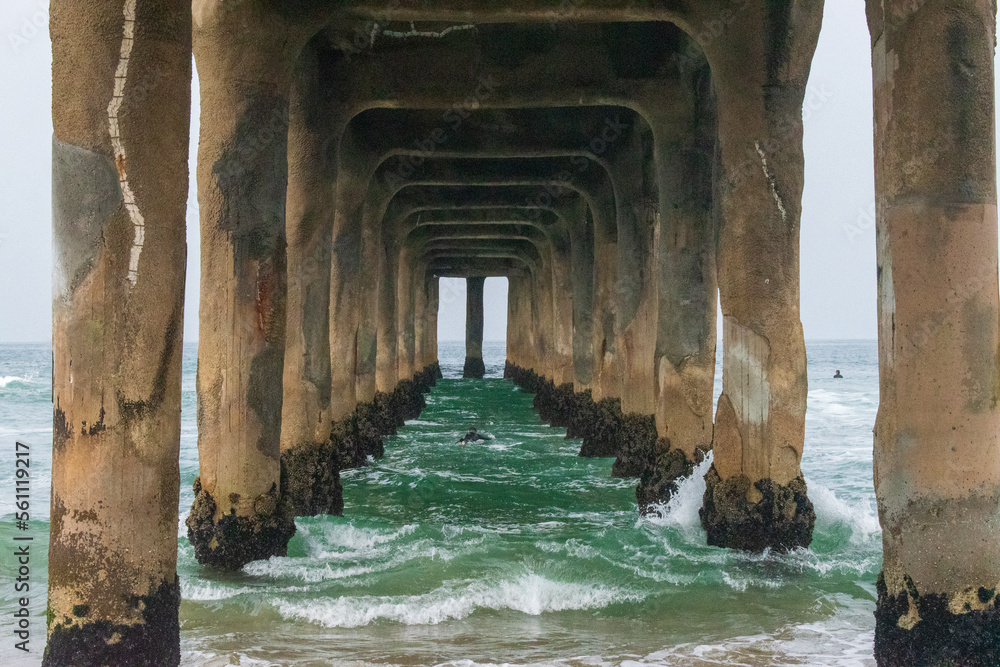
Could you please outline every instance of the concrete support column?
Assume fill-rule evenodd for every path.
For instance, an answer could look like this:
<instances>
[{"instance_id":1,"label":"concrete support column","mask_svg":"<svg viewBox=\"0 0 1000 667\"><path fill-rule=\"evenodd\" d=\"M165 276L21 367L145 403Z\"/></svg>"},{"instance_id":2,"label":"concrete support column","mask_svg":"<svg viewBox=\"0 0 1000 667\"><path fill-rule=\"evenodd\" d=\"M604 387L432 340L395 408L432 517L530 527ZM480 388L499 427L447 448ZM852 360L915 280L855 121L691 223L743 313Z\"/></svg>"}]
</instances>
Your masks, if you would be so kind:
<instances>
[{"instance_id":1,"label":"concrete support column","mask_svg":"<svg viewBox=\"0 0 1000 667\"><path fill-rule=\"evenodd\" d=\"M427 351L427 341L425 336L426 316L428 295L426 263L418 258L414 263L411 272L414 296L413 295L414 311L413 319L414 327L414 365L417 371L422 370L428 363L426 359Z\"/></svg>"},{"instance_id":2,"label":"concrete support column","mask_svg":"<svg viewBox=\"0 0 1000 667\"><path fill-rule=\"evenodd\" d=\"M620 393L622 413L653 415L656 407L655 396L654 358L656 335L656 267L653 236L656 224L656 186L652 164L652 137L637 126L624 129L625 135L615 139L620 146L610 161L617 202L618 238L618 267L615 300L615 329L618 339L619 368L622 375Z\"/></svg>"},{"instance_id":3,"label":"concrete support column","mask_svg":"<svg viewBox=\"0 0 1000 667\"><path fill-rule=\"evenodd\" d=\"M530 334L528 350L529 369L533 370L537 375L545 377L548 345L548 337L551 321L551 296L547 291L543 282L549 282L544 277L546 272L532 271L526 287L526 303L528 327Z\"/></svg>"},{"instance_id":4,"label":"concrete support column","mask_svg":"<svg viewBox=\"0 0 1000 667\"><path fill-rule=\"evenodd\" d=\"M532 289L534 278L529 271L518 280L519 287L518 292L517 307L519 314L517 319L520 323L521 334L520 339L520 346L523 362L522 367L528 369L536 368L537 364L536 334L532 301L534 297Z\"/></svg>"},{"instance_id":5,"label":"concrete support column","mask_svg":"<svg viewBox=\"0 0 1000 667\"><path fill-rule=\"evenodd\" d=\"M376 388L378 392L390 393L394 391L399 380L405 378L398 377L397 332L398 325L397 314L397 289L399 250L395 237L385 229L379 244L379 270L377 295L376 368Z\"/></svg>"},{"instance_id":6,"label":"concrete support column","mask_svg":"<svg viewBox=\"0 0 1000 667\"><path fill-rule=\"evenodd\" d=\"M463 372L463 378L482 378L485 372L482 352L484 321L484 277L471 277L466 278L467 298L466 331L466 355Z\"/></svg>"},{"instance_id":7,"label":"concrete support column","mask_svg":"<svg viewBox=\"0 0 1000 667\"><path fill-rule=\"evenodd\" d=\"M873 47L879 328L880 403L875 429L875 487L883 536L883 571L879 578L874 655L880 665L948 664L993 665L1000 663L1000 617L997 595L1000 578L1000 412L998 408L998 282L994 84L995 3L983 0L913 3L894 0L867 5Z\"/></svg>"},{"instance_id":8,"label":"concrete support column","mask_svg":"<svg viewBox=\"0 0 1000 667\"><path fill-rule=\"evenodd\" d=\"M509 275L508 282L508 320L507 333L508 361L524 369L531 369L533 362L531 351L531 319L530 292L529 288L530 278L527 274Z\"/></svg>"},{"instance_id":9,"label":"concrete support column","mask_svg":"<svg viewBox=\"0 0 1000 667\"><path fill-rule=\"evenodd\" d=\"M757 551L767 548L789 549L810 544L815 517L800 468L803 444L807 388L805 348L799 314L799 229L803 180L802 101L822 16L823 2L805 4L786 1L744 8L725 39L705 45L718 95L718 130L721 153L721 227L719 233L718 268L721 307L724 318L723 345L723 391L717 406L714 437L714 465L706 477L707 485L701 516L710 544Z\"/></svg>"},{"instance_id":10,"label":"concrete support column","mask_svg":"<svg viewBox=\"0 0 1000 667\"><path fill-rule=\"evenodd\" d=\"M542 259L534 275L532 304L536 331L536 355L534 371L539 375L550 381L554 379L556 362L556 324L557 320L555 308L556 296L556 286L553 281L555 258L551 248L542 253Z\"/></svg>"},{"instance_id":11,"label":"concrete support column","mask_svg":"<svg viewBox=\"0 0 1000 667\"><path fill-rule=\"evenodd\" d=\"M357 296L356 363L354 371L355 397L357 403L368 403L373 401L379 388L377 380L378 340L378 326L381 301L378 295L381 287L380 270L382 266L380 259L383 255L381 240L381 220L376 224L375 218L371 215L373 207L371 201L365 201L362 208L360 236L360 265L356 276L351 276L350 280L358 291Z\"/></svg>"},{"instance_id":12,"label":"concrete support column","mask_svg":"<svg viewBox=\"0 0 1000 667\"><path fill-rule=\"evenodd\" d=\"M716 131L710 79L706 71L699 81L701 89L691 99L692 114L682 128L689 132L682 138L675 137L676 125L668 122L657 130L656 160L659 183L660 228L658 238L658 318L655 362L657 382L656 424L659 438L654 478L644 481L648 502L665 502L676 489L675 479L689 475L699 455L711 449L713 433L713 389L715 372L717 287L715 252L715 223L713 213L713 175Z\"/></svg>"},{"instance_id":13,"label":"concrete support column","mask_svg":"<svg viewBox=\"0 0 1000 667\"><path fill-rule=\"evenodd\" d=\"M52 503L48 585L48 639L44 665L178 665L180 660L178 613L180 594L176 571L179 482L180 385L186 252L185 224L190 96L191 7L180 0L146 0L96 4L54 0L50 5L53 85L53 243L54 247Z\"/></svg>"},{"instance_id":14,"label":"concrete support column","mask_svg":"<svg viewBox=\"0 0 1000 667\"><path fill-rule=\"evenodd\" d=\"M309 46L300 57L291 95L288 155L288 182L286 214L288 282L287 303L287 329L284 364L281 424L281 448L283 452L296 447L318 445L330 438L331 363L329 349L330 264L332 255L332 236L336 163L327 154L330 122L326 94L319 82L320 73L315 51Z\"/></svg>"},{"instance_id":15,"label":"concrete support column","mask_svg":"<svg viewBox=\"0 0 1000 667\"><path fill-rule=\"evenodd\" d=\"M517 278L514 274L507 277L508 283L507 316L506 343L506 353L505 366L514 365L520 365L521 358L520 351L520 333L516 319L518 317L517 298Z\"/></svg>"},{"instance_id":16,"label":"concrete support column","mask_svg":"<svg viewBox=\"0 0 1000 667\"><path fill-rule=\"evenodd\" d=\"M594 347L596 380L593 391L593 400L597 401L603 398L620 398L624 381L621 360L622 353L616 333L615 320L616 289L618 265L618 252L617 241L608 237L604 243L599 236L595 241L595 318Z\"/></svg>"},{"instance_id":17,"label":"concrete support column","mask_svg":"<svg viewBox=\"0 0 1000 667\"><path fill-rule=\"evenodd\" d=\"M419 261L417 267L416 276L420 283L420 289L417 300L420 305L417 315L419 322L419 357L421 370L437 362L437 335L438 293L439 279L427 270L427 262Z\"/></svg>"},{"instance_id":18,"label":"concrete support column","mask_svg":"<svg viewBox=\"0 0 1000 667\"><path fill-rule=\"evenodd\" d=\"M557 387L574 381L573 344L573 291L571 245L568 230L552 230L550 234L552 241L551 255L552 259L553 331L553 349L551 357L551 379Z\"/></svg>"},{"instance_id":19,"label":"concrete support column","mask_svg":"<svg viewBox=\"0 0 1000 667\"><path fill-rule=\"evenodd\" d=\"M371 291L363 292L360 285L361 275L365 268L362 253L362 244L363 170L358 169L358 149L352 132L349 128L337 142L338 177L336 186L330 290L331 420L341 421L354 413L358 403L356 375L359 364L359 327L361 293L372 295Z\"/></svg>"},{"instance_id":20,"label":"concrete support column","mask_svg":"<svg viewBox=\"0 0 1000 667\"><path fill-rule=\"evenodd\" d=\"M414 276L412 251L406 247L400 251L397 281L397 320L398 324L397 341L397 372L400 379L410 379L418 372L423 371L423 367L417 367L415 312L420 312L415 309L418 289Z\"/></svg>"},{"instance_id":21,"label":"concrete support column","mask_svg":"<svg viewBox=\"0 0 1000 667\"><path fill-rule=\"evenodd\" d=\"M439 278L435 276L429 276L428 289L428 297L426 311L426 318L424 327L425 331L426 346L426 361L425 366L438 363L438 326L439 304Z\"/></svg>"},{"instance_id":22,"label":"concrete support column","mask_svg":"<svg viewBox=\"0 0 1000 667\"><path fill-rule=\"evenodd\" d=\"M186 523L199 562L236 569L250 561L283 553L295 529L291 513L281 501L279 464L286 312L286 240L285 221L289 93L293 64L301 47L279 15L258 4L233 12L223 5L206 1L195 3L194 49L201 86L201 131L198 160L198 186L201 220L201 288L198 378L198 415L200 478L195 482L196 499Z\"/></svg>"},{"instance_id":23,"label":"concrete support column","mask_svg":"<svg viewBox=\"0 0 1000 667\"><path fill-rule=\"evenodd\" d=\"M341 513L343 504L336 450L331 442L330 278L336 173L336 163L327 158L333 124L331 91L320 83L320 50L324 47L321 39L306 46L298 60L291 88L286 216L288 279L286 343L284 363L281 426L281 494L290 511L299 517Z\"/></svg>"},{"instance_id":24,"label":"concrete support column","mask_svg":"<svg viewBox=\"0 0 1000 667\"><path fill-rule=\"evenodd\" d=\"M595 255L593 218L588 208L583 217L570 227L571 245L572 297L573 375L574 389L579 392L591 389L595 379L595 357L599 352L594 349Z\"/></svg>"},{"instance_id":25,"label":"concrete support column","mask_svg":"<svg viewBox=\"0 0 1000 667\"><path fill-rule=\"evenodd\" d=\"M592 397L594 402L607 397L620 397L624 379L619 362L620 357L615 331L615 297L618 272L617 217L617 203L613 189L609 186L608 191L595 198L586 214L587 225L592 228L589 233L592 257L593 275L589 280L594 294L590 298L592 313L587 323L574 326L574 334L584 335L588 325L590 330L588 346L593 359L593 367L591 385ZM574 272L574 288L581 288L578 277ZM585 287L588 283L586 269L581 283ZM574 294L574 313L578 310L576 306L577 294ZM585 263L592 261L584 252ZM575 255L574 249L574 262L580 261Z\"/></svg>"}]
</instances>

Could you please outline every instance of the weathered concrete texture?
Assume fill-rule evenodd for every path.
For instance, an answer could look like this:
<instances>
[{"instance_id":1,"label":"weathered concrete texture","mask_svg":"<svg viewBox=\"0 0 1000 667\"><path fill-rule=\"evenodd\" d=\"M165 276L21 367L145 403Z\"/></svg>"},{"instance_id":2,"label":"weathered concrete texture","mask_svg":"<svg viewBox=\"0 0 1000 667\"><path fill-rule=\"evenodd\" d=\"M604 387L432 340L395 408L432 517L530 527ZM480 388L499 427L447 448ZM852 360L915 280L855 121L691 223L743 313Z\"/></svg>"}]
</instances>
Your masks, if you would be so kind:
<instances>
[{"instance_id":1,"label":"weathered concrete texture","mask_svg":"<svg viewBox=\"0 0 1000 667\"><path fill-rule=\"evenodd\" d=\"M574 7L572 22L544 2L410 3L389 13L372 2L227 4L205 0L125 0L124 6L53 1L54 432L49 664L152 663L177 660L176 511L191 19L202 90L199 188L203 260L198 386L200 476L188 528L199 559L228 569L284 551L297 515L343 511L339 471L383 454L382 438L419 413L436 377L438 278L445 274L469 279L466 377L482 377L483 275L509 277L507 376L532 393L540 417L582 439L581 456L614 456L613 475L640 477L636 498L644 509L668 500L710 446L715 450L701 515L711 544L760 551L809 545L814 515L801 474L807 389L805 351L799 316L799 233L803 179L802 102L824 2L616 2ZM997 662L996 588L1000 574L1000 361L994 106L995 1L868 0L874 77L879 315L880 405L875 432L875 484L885 551L877 614L876 657L884 664ZM716 289L723 314L723 390L712 421ZM562 23L539 43L530 24ZM432 21L475 24L446 35Z\"/></svg>"},{"instance_id":2,"label":"weathered concrete texture","mask_svg":"<svg viewBox=\"0 0 1000 667\"><path fill-rule=\"evenodd\" d=\"M813 526L809 519L786 526L787 503L778 511L761 505L756 482L775 490L775 498L784 502L783 490L799 478L804 439L807 386L805 347L799 313L799 236L804 168L802 141L802 103L822 19L823 2L782 2L748 4L729 27L725 39L703 44L716 90L719 158L716 186L720 219L717 246L718 284L723 321L723 392L718 402L713 438L714 466L723 484L705 497L716 504L703 513L719 544L764 548L758 539L775 538L774 548L785 548L809 542L800 529ZM745 488L751 496L741 500L730 495L734 489ZM758 524L769 519L780 523L770 528ZM741 528L752 531L745 539L738 535Z\"/></svg>"},{"instance_id":3,"label":"weathered concrete texture","mask_svg":"<svg viewBox=\"0 0 1000 667\"><path fill-rule=\"evenodd\" d=\"M173 582L164 582L148 594L133 597L127 602L142 622L134 624L123 624L102 620L90 621L91 607L87 604L75 605L73 612L78 622L74 625L56 624L51 630L43 657L43 664L51 667L74 666L97 666L112 665L126 667L162 666L171 667L180 664L179 627L180 584L176 576Z\"/></svg>"},{"instance_id":4,"label":"weathered concrete texture","mask_svg":"<svg viewBox=\"0 0 1000 667\"><path fill-rule=\"evenodd\" d=\"M958 602L961 609L956 613L954 600L939 594L921 595L910 579L906 579L906 591L895 595L889 595L884 578L880 575L877 584L878 600L875 613L876 625L874 652L877 664L887 667L909 667L913 665L938 665L972 667L990 667L1000 664L1000 610L996 589L981 587L967 591Z\"/></svg>"},{"instance_id":5,"label":"weathered concrete texture","mask_svg":"<svg viewBox=\"0 0 1000 667\"><path fill-rule=\"evenodd\" d=\"M646 123L638 123L622 131L623 136L614 140L615 148L608 153L619 202L617 223L618 278L614 300L615 332L622 351L619 368L622 380L620 392L613 395L621 397L622 411L627 414L654 415L656 410L655 350L657 323L657 265L653 246L659 221L657 185L654 175L652 134Z\"/></svg>"},{"instance_id":6,"label":"weathered concrete texture","mask_svg":"<svg viewBox=\"0 0 1000 667\"><path fill-rule=\"evenodd\" d=\"M333 432L325 443L301 446L283 451L281 458L281 488L284 499L290 506L294 516L341 515L344 505L342 488L340 480L340 453L342 444L340 438L335 439Z\"/></svg>"},{"instance_id":7,"label":"weathered concrete texture","mask_svg":"<svg viewBox=\"0 0 1000 667\"><path fill-rule=\"evenodd\" d=\"M53 422L46 665L177 664L179 660L177 553L181 376L191 68L191 5L180 0L145 0L95 4L55 0L50 5L52 49L52 197L53 271L52 384ZM12 545L3 562L15 564Z\"/></svg>"},{"instance_id":8,"label":"weathered concrete texture","mask_svg":"<svg viewBox=\"0 0 1000 667\"><path fill-rule=\"evenodd\" d=\"M880 403L874 431L874 480L883 542L883 565L876 616L876 657L881 665L921 664L982 665L1000 663L995 592L1000 581L1000 379L1000 300L998 296L994 65L997 3L986 0L923 3L918 7L899 0L867 3L873 62Z\"/></svg>"},{"instance_id":9,"label":"weathered concrete texture","mask_svg":"<svg viewBox=\"0 0 1000 667\"><path fill-rule=\"evenodd\" d=\"M279 496L277 484L273 485L269 492L252 499L252 513L237 515L235 508L240 498L229 498L230 512L219 515L217 500L202 487L199 477L194 482L195 500L185 523L188 529L188 537L195 550L196 557L199 563L229 570L237 569L254 560L266 559L274 555L283 556L287 553L287 544L295 532L294 515L290 506Z\"/></svg>"},{"instance_id":10,"label":"weathered concrete texture","mask_svg":"<svg viewBox=\"0 0 1000 667\"><path fill-rule=\"evenodd\" d=\"M783 552L799 547L806 547L811 543L815 517L813 506L806 494L806 484L802 478L797 478L784 485L765 478L754 482L744 475L722 479L713 464L706 476L706 489L702 507L699 512L702 525L707 532L709 545L758 552L770 549Z\"/></svg>"},{"instance_id":11,"label":"weathered concrete texture","mask_svg":"<svg viewBox=\"0 0 1000 667\"><path fill-rule=\"evenodd\" d=\"M710 68L707 63L694 62L684 70L685 85L680 88L686 95L690 115L681 122L671 118L669 122L654 124L661 215L658 240L658 320L656 350L657 402L657 428L661 438L669 437L671 447L680 450L689 462L701 450L711 448L713 433L712 409L716 354L716 317L718 294L715 241L719 221L715 211L714 170L718 167L716 104Z\"/></svg>"},{"instance_id":12,"label":"weathered concrete texture","mask_svg":"<svg viewBox=\"0 0 1000 667\"><path fill-rule=\"evenodd\" d=\"M330 320L330 265L332 260L333 202L336 163L327 158L331 127L330 111L334 107L328 98L333 92L325 89L320 80L320 56L314 38L298 59L290 97L288 141L288 184L286 202L287 272L286 334L282 391L281 450L321 443L326 439L332 418L330 412L331 389Z\"/></svg>"},{"instance_id":13,"label":"weathered concrete texture","mask_svg":"<svg viewBox=\"0 0 1000 667\"><path fill-rule=\"evenodd\" d=\"M198 158L198 187L201 229L201 288L197 385L200 488L187 524L200 561L223 567L238 567L252 559L283 553L294 528L290 511L280 501L280 446L286 318L286 237L285 220L290 90L295 59L307 39L302 26L294 26L273 7L253 3L233 12L216 3L196 1L193 46L198 66L202 112Z\"/></svg>"}]
</instances>

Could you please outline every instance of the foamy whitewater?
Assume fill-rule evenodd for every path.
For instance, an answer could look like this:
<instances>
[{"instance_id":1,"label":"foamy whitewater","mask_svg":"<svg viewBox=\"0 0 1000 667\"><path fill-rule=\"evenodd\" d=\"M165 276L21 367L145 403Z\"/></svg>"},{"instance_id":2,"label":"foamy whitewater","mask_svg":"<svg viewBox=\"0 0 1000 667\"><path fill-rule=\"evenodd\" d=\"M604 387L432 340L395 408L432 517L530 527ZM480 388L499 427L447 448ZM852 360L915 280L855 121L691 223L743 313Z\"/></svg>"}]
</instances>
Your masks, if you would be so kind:
<instances>
[{"instance_id":1,"label":"foamy whitewater","mask_svg":"<svg viewBox=\"0 0 1000 667\"><path fill-rule=\"evenodd\" d=\"M708 547L698 519L708 461L702 464L658 517L638 516L633 481L610 478L612 460L578 458L579 441L565 440L565 431L542 424L531 408L532 397L502 379L503 344L486 344L487 380L460 380L464 346L442 343L439 356L446 376L428 397L428 409L387 441L385 458L343 474L345 517L300 518L286 557L250 563L239 573L222 573L197 566L183 526L197 470L195 415L195 347L184 347L179 566L182 585L181 636L184 665L625 665L872 665L874 582L881 567L881 541L871 481L872 429L877 405L877 351L875 341L808 342L810 388L803 469L818 518L812 547L787 554L748 555ZM15 438L32 444L34 560L32 597L34 652L27 661L4 643L0 648L0 664L39 664L44 634L44 574L49 492L51 435L50 347L46 345L1 345L0 350L0 437L11 448ZM10 544L12 493L0 497L2 540ZM454 442L473 425L495 439L472 447ZM12 586L2 588L3 608L12 608ZM0 559L6 582L13 574L11 559ZM4 488L13 489L12 468L4 466Z\"/></svg>"}]
</instances>

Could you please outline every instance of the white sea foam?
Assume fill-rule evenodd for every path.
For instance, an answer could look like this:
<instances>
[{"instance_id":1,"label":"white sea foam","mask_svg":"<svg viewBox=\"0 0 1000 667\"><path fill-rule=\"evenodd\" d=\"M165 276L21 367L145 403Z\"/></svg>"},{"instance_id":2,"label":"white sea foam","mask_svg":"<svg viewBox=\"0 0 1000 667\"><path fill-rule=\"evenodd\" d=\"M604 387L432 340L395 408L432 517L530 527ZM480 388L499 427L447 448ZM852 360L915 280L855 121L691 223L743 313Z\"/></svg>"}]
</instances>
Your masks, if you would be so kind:
<instances>
[{"instance_id":1,"label":"white sea foam","mask_svg":"<svg viewBox=\"0 0 1000 667\"><path fill-rule=\"evenodd\" d=\"M582 656L563 659L556 659L544 662L510 663L486 663L469 660L458 660L439 663L434 667L511 667L515 664L519 667L537 667L570 666L575 667L579 666L594 667L614 667L618 663L608 661L598 657Z\"/></svg>"},{"instance_id":2,"label":"white sea foam","mask_svg":"<svg viewBox=\"0 0 1000 667\"><path fill-rule=\"evenodd\" d=\"M802 571L811 570L823 576L833 573L844 573L856 576L873 576L880 568L881 559L879 553L874 551L863 553L838 551L833 554L818 555L810 549L797 549L780 556L784 563L797 567Z\"/></svg>"},{"instance_id":3,"label":"white sea foam","mask_svg":"<svg viewBox=\"0 0 1000 667\"><path fill-rule=\"evenodd\" d=\"M195 601L216 601L228 599L242 594L255 592L253 588L247 587L234 587L202 579L190 580L186 578L181 578L181 599Z\"/></svg>"},{"instance_id":4,"label":"white sea foam","mask_svg":"<svg viewBox=\"0 0 1000 667\"><path fill-rule=\"evenodd\" d=\"M335 567L328 563L323 563L312 560L272 557L268 560L254 561L244 566L243 570L247 575L265 577L273 579L286 578L294 579L309 584L315 584L320 582L358 577L387 569L402 562L402 560L364 566Z\"/></svg>"},{"instance_id":5,"label":"white sea foam","mask_svg":"<svg viewBox=\"0 0 1000 667\"><path fill-rule=\"evenodd\" d=\"M200 667L228 667L232 665L238 665L242 667L274 667L274 663L270 661L248 657L245 653L237 652L230 652L220 653L202 650L187 650L182 652L182 665L196 665Z\"/></svg>"},{"instance_id":6,"label":"white sea foam","mask_svg":"<svg viewBox=\"0 0 1000 667\"><path fill-rule=\"evenodd\" d=\"M732 637L702 644L686 643L675 645L650 654L639 660L625 660L619 663L623 667L648 667L656 665L687 665L700 666L719 665L749 667L768 665L804 664L813 666L868 667L875 664L872 652L874 634L872 630L862 631L840 619L835 617L818 622L787 626L770 635L761 634Z\"/></svg>"},{"instance_id":7,"label":"white sea foam","mask_svg":"<svg viewBox=\"0 0 1000 667\"><path fill-rule=\"evenodd\" d=\"M326 627L359 627L378 621L391 621L408 625L433 625L449 620L466 618L477 609L512 610L535 616L548 612L601 608L618 602L642 600L643 595L600 586L552 581L536 574L526 574L520 577L493 583L474 582L465 587L447 585L426 594L410 596L365 596L298 602L276 599L270 600L284 618L291 620L303 620Z\"/></svg>"},{"instance_id":8,"label":"white sea foam","mask_svg":"<svg viewBox=\"0 0 1000 667\"><path fill-rule=\"evenodd\" d=\"M0 376L0 388L5 388L11 385L27 384L31 382L31 379L27 377L17 376Z\"/></svg>"},{"instance_id":9,"label":"white sea foam","mask_svg":"<svg viewBox=\"0 0 1000 667\"><path fill-rule=\"evenodd\" d=\"M312 557L318 558L335 559L355 558L373 555L383 546L390 544L413 534L419 527L415 524L406 524L394 530L383 530L359 527L351 523L323 522L297 524L300 536L305 543L307 553Z\"/></svg>"},{"instance_id":10,"label":"white sea foam","mask_svg":"<svg viewBox=\"0 0 1000 667\"><path fill-rule=\"evenodd\" d=\"M785 583L776 580L758 576L753 576L733 575L728 572L722 571L722 578L725 583L732 588L740 592L744 592L751 588L768 589L777 589L782 587Z\"/></svg>"},{"instance_id":11,"label":"white sea foam","mask_svg":"<svg viewBox=\"0 0 1000 667\"><path fill-rule=\"evenodd\" d=\"M415 560L450 561L458 556L485 551L484 539L470 539L446 548L428 538L405 541L396 541L413 532L414 526L410 525L390 533L359 529L344 531L338 536L342 547L338 549L315 536L304 536L310 556L304 558L272 557L266 560L254 561L244 566L243 571L248 575L273 579L293 579L310 585L326 581L352 579L393 569Z\"/></svg>"},{"instance_id":12,"label":"white sea foam","mask_svg":"<svg viewBox=\"0 0 1000 667\"><path fill-rule=\"evenodd\" d=\"M691 475L679 481L677 491L666 504L653 506L648 514L640 519L640 523L648 523L656 526L675 527L687 532L702 531L698 512L702 505L706 486L704 479L712 463L713 458L710 452L705 460L695 467Z\"/></svg>"},{"instance_id":13,"label":"white sea foam","mask_svg":"<svg viewBox=\"0 0 1000 667\"><path fill-rule=\"evenodd\" d=\"M308 556L304 558L271 557L270 559L252 562L244 566L243 571L248 575L275 579L290 578L309 583L352 578L388 569L414 558L450 558L450 554L436 547L428 540L417 540L406 544L405 548L398 548L399 540L412 534L418 528L413 524L407 524L395 530L382 530L358 527L352 524L322 522L318 523L298 523L298 532L305 545Z\"/></svg>"},{"instance_id":14,"label":"white sea foam","mask_svg":"<svg viewBox=\"0 0 1000 667\"><path fill-rule=\"evenodd\" d=\"M809 483L809 495L813 503L817 516L817 521L822 525L832 525L838 523L846 524L851 530L851 541L855 543L867 542L881 534L881 528L876 513L867 499L849 503L839 498L828 488L819 484Z\"/></svg>"}]
</instances>

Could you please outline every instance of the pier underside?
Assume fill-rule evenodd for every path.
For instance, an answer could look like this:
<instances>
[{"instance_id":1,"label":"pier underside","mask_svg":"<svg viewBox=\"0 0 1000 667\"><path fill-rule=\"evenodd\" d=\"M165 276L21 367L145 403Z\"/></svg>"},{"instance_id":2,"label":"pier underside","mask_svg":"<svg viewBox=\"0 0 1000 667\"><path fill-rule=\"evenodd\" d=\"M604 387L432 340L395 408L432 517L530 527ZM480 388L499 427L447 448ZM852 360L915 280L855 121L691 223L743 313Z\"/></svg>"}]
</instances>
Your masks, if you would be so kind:
<instances>
[{"instance_id":1,"label":"pier underside","mask_svg":"<svg viewBox=\"0 0 1000 667\"><path fill-rule=\"evenodd\" d=\"M227 570L285 552L297 517L343 512L340 472L382 455L382 438L419 414L438 376L437 321L440 277L467 279L466 378L483 377L483 283L488 276L509 281L506 376L531 393L541 418L582 439L581 456L615 457L613 475L636 479L638 511L657 511L711 451L701 518L710 545L759 552L809 547L816 517L801 470L807 393L806 358L799 312L799 231L803 182L802 104L823 13L823 2L565 2L238 2L143 0L93 4L53 0L54 429L47 664L178 664L177 507L191 53L199 71L201 110L197 173L201 242L197 407L200 475L186 528L200 563ZM997 236L993 66L996 5L985 0L867 0L874 72L879 314L880 408L875 430L875 486L885 539L874 652L880 664L994 664L999 661L1000 499ZM716 355L723 361L722 394L712 400Z\"/></svg>"}]
</instances>

